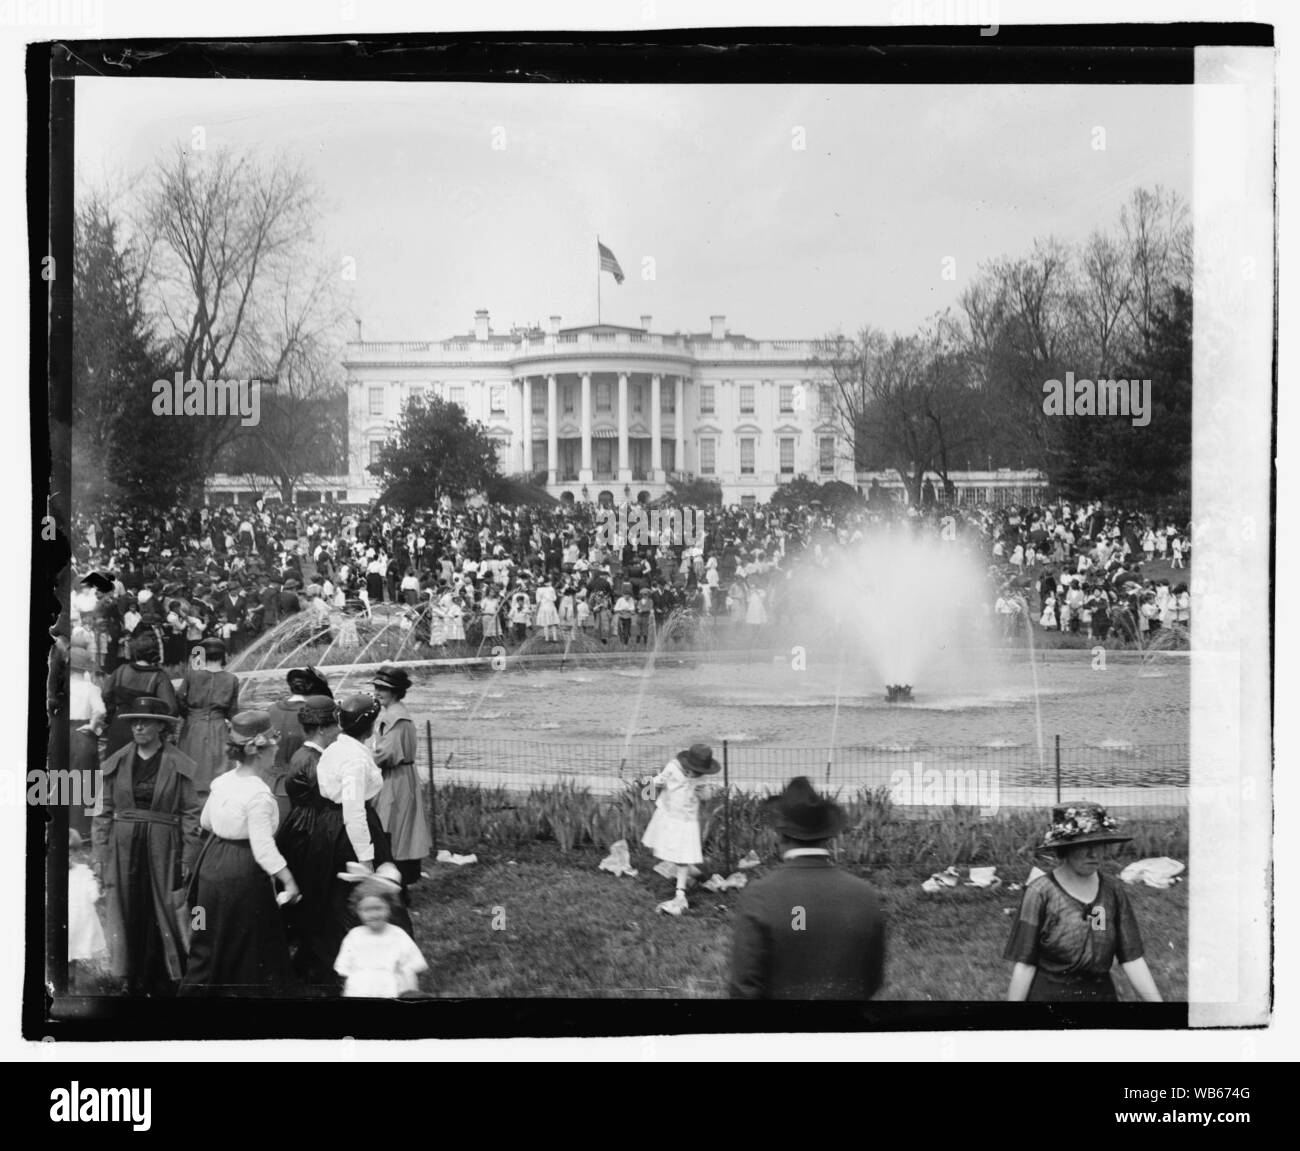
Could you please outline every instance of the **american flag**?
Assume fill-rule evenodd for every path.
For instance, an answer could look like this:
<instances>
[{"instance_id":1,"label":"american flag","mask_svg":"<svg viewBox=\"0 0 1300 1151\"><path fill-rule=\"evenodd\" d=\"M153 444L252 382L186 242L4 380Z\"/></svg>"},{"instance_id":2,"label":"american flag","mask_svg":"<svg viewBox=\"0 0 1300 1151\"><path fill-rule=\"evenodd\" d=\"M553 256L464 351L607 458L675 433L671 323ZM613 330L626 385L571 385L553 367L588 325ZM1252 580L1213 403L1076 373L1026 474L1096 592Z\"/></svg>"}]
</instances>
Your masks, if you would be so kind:
<instances>
[{"instance_id":1,"label":"american flag","mask_svg":"<svg viewBox=\"0 0 1300 1151\"><path fill-rule=\"evenodd\" d=\"M611 272L617 284L621 284L625 277L616 257L608 248L598 241L598 248L601 270Z\"/></svg>"}]
</instances>

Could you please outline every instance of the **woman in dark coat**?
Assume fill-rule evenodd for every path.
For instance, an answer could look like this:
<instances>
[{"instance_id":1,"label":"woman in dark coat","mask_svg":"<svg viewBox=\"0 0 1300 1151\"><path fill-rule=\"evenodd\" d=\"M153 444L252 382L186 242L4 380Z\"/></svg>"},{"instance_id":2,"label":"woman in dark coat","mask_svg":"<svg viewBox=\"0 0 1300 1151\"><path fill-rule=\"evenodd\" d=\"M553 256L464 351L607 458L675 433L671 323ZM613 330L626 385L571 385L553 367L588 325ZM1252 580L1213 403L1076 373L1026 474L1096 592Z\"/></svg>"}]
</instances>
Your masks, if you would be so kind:
<instances>
[{"instance_id":1,"label":"woman in dark coat","mask_svg":"<svg viewBox=\"0 0 1300 1151\"><path fill-rule=\"evenodd\" d=\"M187 969L178 993L183 996L286 995L298 990L290 960L284 923L272 879L282 887L286 904L300 897L296 881L273 840L279 817L276 802L264 777L272 770L278 738L265 711L245 711L231 720L226 751L233 769L216 777L201 816L202 827L212 832L199 857L189 887L189 906L203 913L201 922L196 920Z\"/></svg>"},{"instance_id":2,"label":"woman in dark coat","mask_svg":"<svg viewBox=\"0 0 1300 1151\"><path fill-rule=\"evenodd\" d=\"M129 726L133 741L106 760L103 767L102 810L93 823L96 864L105 891L107 930L113 974L125 978L128 994L166 994L173 990L184 973L189 916L185 903L185 882L199 855L201 801L193 784L197 768L187 756L162 742L163 729L178 722L163 700L141 697L120 719Z\"/></svg>"},{"instance_id":3,"label":"woman in dark coat","mask_svg":"<svg viewBox=\"0 0 1300 1151\"><path fill-rule=\"evenodd\" d=\"M307 697L298 715L306 738L293 758L285 784L292 807L275 840L302 891L302 901L291 909L288 919L295 971L307 986L337 995L340 984L333 965L345 935L359 922L351 905L352 884L337 878L362 856L369 867L392 866L392 852L369 792L377 793L383 781L361 739L368 735L379 709L376 701L366 696L349 697L337 711L334 699L320 695ZM325 790L331 798L323 796L317 768L327 754ZM394 922L408 932L412 931L404 910L396 910ZM341 739L340 718L347 727L346 737Z\"/></svg>"},{"instance_id":4,"label":"woman in dark coat","mask_svg":"<svg viewBox=\"0 0 1300 1151\"><path fill-rule=\"evenodd\" d=\"M228 731L227 719L239 712L239 681L234 674L224 670L226 647L223 641L214 637L203 640L200 649L203 653L202 665L186 667L177 695L178 709L185 723L178 745L200 768L195 785L205 800L212 780L224 770L226 765L225 747Z\"/></svg>"},{"instance_id":5,"label":"woman in dark coat","mask_svg":"<svg viewBox=\"0 0 1300 1151\"><path fill-rule=\"evenodd\" d=\"M103 687L103 695L109 724L106 734L106 754L110 756L131 742L132 733L129 719L123 713L130 710L136 700L145 697L161 700L169 717L178 718L177 697L169 676L159 665L160 651L156 634L146 627L130 640L131 662L117 667L109 676Z\"/></svg>"}]
</instances>

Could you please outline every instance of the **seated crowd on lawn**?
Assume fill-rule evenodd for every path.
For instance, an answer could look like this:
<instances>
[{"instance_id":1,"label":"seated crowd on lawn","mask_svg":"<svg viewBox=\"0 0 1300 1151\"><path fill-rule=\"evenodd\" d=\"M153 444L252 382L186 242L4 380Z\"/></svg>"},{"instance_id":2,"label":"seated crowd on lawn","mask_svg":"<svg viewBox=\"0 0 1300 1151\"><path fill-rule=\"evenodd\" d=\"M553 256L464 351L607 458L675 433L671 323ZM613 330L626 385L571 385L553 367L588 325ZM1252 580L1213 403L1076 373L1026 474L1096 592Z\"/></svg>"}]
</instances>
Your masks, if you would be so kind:
<instances>
[{"instance_id":1,"label":"seated crowd on lawn","mask_svg":"<svg viewBox=\"0 0 1300 1151\"><path fill-rule=\"evenodd\" d=\"M489 505L421 511L367 510L332 504L296 509L262 501L158 513L115 509L77 517L75 529L73 624L93 634L97 671L105 673L128 658L128 640L143 629L154 630L165 666L179 667L203 638L220 637L232 656L293 616L329 635L340 619L369 615L383 603L408 614L427 655L472 654L484 645L563 642L582 636L607 645L644 645L681 608L711 626L761 628L801 610L793 578L803 566L828 567L882 533L911 533L972 551L987 561L988 587L976 594L1010 639L1024 632L1027 622L1100 640L1141 643L1157 630L1189 625L1187 584L1143 577L1142 565L1167 560L1173 570L1187 566L1191 533L1168 516L1122 511L1097 502L1026 507L917 507L890 503L706 508L703 540L673 538L671 531L636 545L601 527L595 506L581 504L545 509ZM98 571L97 588L81 581Z\"/></svg>"}]
</instances>

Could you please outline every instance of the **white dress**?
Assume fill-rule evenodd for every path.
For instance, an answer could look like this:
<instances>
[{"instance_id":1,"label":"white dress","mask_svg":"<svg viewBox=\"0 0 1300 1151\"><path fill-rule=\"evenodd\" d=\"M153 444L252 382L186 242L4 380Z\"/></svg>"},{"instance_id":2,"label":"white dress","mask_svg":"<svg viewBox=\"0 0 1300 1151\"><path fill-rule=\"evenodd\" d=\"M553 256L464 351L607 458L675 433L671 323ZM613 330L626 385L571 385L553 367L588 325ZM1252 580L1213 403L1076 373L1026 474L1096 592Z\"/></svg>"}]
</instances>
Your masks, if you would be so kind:
<instances>
[{"instance_id":1,"label":"white dress","mask_svg":"<svg viewBox=\"0 0 1300 1151\"><path fill-rule=\"evenodd\" d=\"M537 605L535 621L535 626L539 627L558 626L561 621L556 605L556 590L549 585L543 584L537 590L536 595Z\"/></svg>"},{"instance_id":2,"label":"white dress","mask_svg":"<svg viewBox=\"0 0 1300 1151\"><path fill-rule=\"evenodd\" d=\"M100 894L98 882L90 868L80 862L69 867L68 884L68 960L90 960L107 953L107 941L95 906Z\"/></svg>"},{"instance_id":3,"label":"white dress","mask_svg":"<svg viewBox=\"0 0 1300 1151\"><path fill-rule=\"evenodd\" d=\"M664 787L656 802L656 810L642 837L643 846L650 849L659 859L679 864L698 864L703 862L700 826L700 811L699 778L686 775L678 761L669 762L653 782Z\"/></svg>"},{"instance_id":4,"label":"white dress","mask_svg":"<svg viewBox=\"0 0 1300 1151\"><path fill-rule=\"evenodd\" d=\"M345 937L335 961L335 971L345 977L344 997L396 998L405 992L418 990L418 974L428 969L428 965L415 943L403 929L389 922L380 932L363 925L352 928Z\"/></svg>"}]
</instances>

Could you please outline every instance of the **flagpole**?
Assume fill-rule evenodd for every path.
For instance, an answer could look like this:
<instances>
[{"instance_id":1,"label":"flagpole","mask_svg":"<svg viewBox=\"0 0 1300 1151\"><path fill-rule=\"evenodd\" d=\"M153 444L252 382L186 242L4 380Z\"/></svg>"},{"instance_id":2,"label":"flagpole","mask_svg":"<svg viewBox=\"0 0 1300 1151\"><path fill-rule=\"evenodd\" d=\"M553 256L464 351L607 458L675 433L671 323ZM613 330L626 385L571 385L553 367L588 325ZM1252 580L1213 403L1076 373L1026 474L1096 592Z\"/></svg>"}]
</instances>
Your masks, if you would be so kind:
<instances>
[{"instance_id":1,"label":"flagpole","mask_svg":"<svg viewBox=\"0 0 1300 1151\"><path fill-rule=\"evenodd\" d=\"M601 319L600 281L601 269L601 260L599 235L597 236L598 244L597 275L597 298L598 302L597 315L597 323L599 326Z\"/></svg>"}]
</instances>

